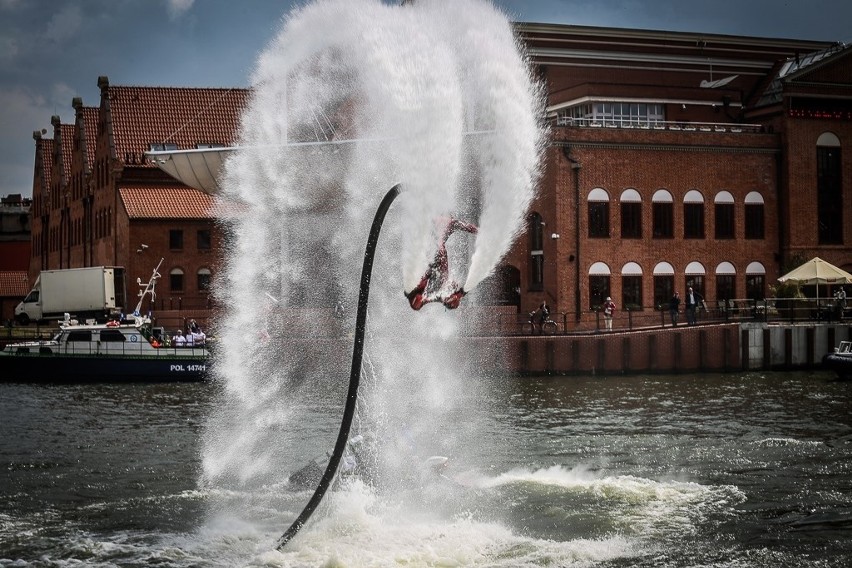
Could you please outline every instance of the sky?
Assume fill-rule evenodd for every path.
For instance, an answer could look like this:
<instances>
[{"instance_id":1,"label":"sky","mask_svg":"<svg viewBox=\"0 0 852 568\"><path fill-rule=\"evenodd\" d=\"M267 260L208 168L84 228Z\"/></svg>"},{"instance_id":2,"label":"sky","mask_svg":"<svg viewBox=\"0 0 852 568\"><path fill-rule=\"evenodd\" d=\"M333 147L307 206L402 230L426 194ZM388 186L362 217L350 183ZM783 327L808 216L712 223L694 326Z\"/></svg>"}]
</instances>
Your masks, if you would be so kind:
<instances>
[{"instance_id":1,"label":"sky","mask_svg":"<svg viewBox=\"0 0 852 568\"><path fill-rule=\"evenodd\" d=\"M19 193L31 197L35 146L31 133L45 128L52 137L51 116L59 115L64 123L73 123L72 98L80 96L86 106L99 106L98 76L106 75L114 85L213 87L247 87L257 57L274 37L287 13L308 0L0 0L0 196ZM852 42L852 1L840 0L492 0L514 21L742 35L765 37Z\"/></svg>"}]
</instances>

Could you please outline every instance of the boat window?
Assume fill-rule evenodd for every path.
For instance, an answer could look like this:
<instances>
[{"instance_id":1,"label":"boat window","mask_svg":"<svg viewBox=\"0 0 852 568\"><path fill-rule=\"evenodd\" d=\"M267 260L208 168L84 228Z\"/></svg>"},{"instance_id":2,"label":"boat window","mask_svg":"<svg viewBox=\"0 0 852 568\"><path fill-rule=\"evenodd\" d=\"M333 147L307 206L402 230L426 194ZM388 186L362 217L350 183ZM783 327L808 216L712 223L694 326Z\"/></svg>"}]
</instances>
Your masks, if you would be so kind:
<instances>
[{"instance_id":1,"label":"boat window","mask_svg":"<svg viewBox=\"0 0 852 568\"><path fill-rule=\"evenodd\" d=\"M100 330L100 340L103 342L123 342L127 340L120 330L112 329L114 330Z\"/></svg>"},{"instance_id":2,"label":"boat window","mask_svg":"<svg viewBox=\"0 0 852 568\"><path fill-rule=\"evenodd\" d=\"M92 334L91 330L76 330L68 332L68 342L91 342L92 338Z\"/></svg>"},{"instance_id":3,"label":"boat window","mask_svg":"<svg viewBox=\"0 0 852 568\"><path fill-rule=\"evenodd\" d=\"M16 351L16 353L22 354L23 353L29 353L30 351L29 347L18 347Z\"/></svg>"}]
</instances>

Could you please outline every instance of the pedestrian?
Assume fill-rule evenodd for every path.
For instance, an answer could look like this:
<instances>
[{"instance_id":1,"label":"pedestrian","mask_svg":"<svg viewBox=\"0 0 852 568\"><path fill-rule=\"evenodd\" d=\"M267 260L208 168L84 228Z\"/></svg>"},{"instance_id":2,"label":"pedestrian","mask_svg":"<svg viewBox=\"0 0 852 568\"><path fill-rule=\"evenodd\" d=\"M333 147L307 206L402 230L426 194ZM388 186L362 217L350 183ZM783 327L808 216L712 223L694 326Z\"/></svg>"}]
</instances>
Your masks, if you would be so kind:
<instances>
[{"instance_id":1,"label":"pedestrian","mask_svg":"<svg viewBox=\"0 0 852 568\"><path fill-rule=\"evenodd\" d=\"M679 307L681 300L678 292L674 292L674 294L669 303L669 310L672 324L675 328L677 326L679 314Z\"/></svg>"},{"instance_id":2,"label":"pedestrian","mask_svg":"<svg viewBox=\"0 0 852 568\"><path fill-rule=\"evenodd\" d=\"M542 302L539 309L539 327L542 333L544 329L544 325L547 320L549 316L549 309L546 302Z\"/></svg>"},{"instance_id":3,"label":"pedestrian","mask_svg":"<svg viewBox=\"0 0 852 568\"><path fill-rule=\"evenodd\" d=\"M613 318L616 307L615 303L612 300L608 295L603 305L603 310L605 323L605 327L607 331L612 331Z\"/></svg>"},{"instance_id":4,"label":"pedestrian","mask_svg":"<svg viewBox=\"0 0 852 568\"><path fill-rule=\"evenodd\" d=\"M688 325L696 325L696 311L703 299L701 295L694 291L692 287L688 287L688 288L685 300L685 308Z\"/></svg>"}]
</instances>

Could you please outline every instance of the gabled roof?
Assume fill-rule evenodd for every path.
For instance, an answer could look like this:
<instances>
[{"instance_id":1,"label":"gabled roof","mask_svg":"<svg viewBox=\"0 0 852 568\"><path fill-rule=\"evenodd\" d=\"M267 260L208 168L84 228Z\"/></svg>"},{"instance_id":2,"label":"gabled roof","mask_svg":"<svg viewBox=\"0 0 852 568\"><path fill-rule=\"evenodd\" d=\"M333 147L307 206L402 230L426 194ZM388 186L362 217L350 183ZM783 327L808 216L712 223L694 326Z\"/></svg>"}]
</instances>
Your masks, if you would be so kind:
<instances>
[{"instance_id":1,"label":"gabled roof","mask_svg":"<svg viewBox=\"0 0 852 568\"><path fill-rule=\"evenodd\" d=\"M94 163L97 145L97 127L99 116L99 111L98 107L82 107L82 116L85 140L85 145L83 149L86 160L87 170L90 171Z\"/></svg>"},{"instance_id":2,"label":"gabled roof","mask_svg":"<svg viewBox=\"0 0 852 568\"><path fill-rule=\"evenodd\" d=\"M71 172L73 143L75 135L75 125L71 124L61 124L61 143L62 147L60 149L64 176L70 176Z\"/></svg>"},{"instance_id":3,"label":"gabled roof","mask_svg":"<svg viewBox=\"0 0 852 568\"><path fill-rule=\"evenodd\" d=\"M785 60L778 66L777 72L759 100L756 106L766 106L781 102L784 85L806 78L816 78L815 73L852 53L852 47L839 43L824 49L809 53L803 56L792 57Z\"/></svg>"},{"instance_id":4,"label":"gabled roof","mask_svg":"<svg viewBox=\"0 0 852 568\"><path fill-rule=\"evenodd\" d=\"M214 200L210 195L196 189L179 187L156 186L120 187L120 197L130 219L211 219Z\"/></svg>"},{"instance_id":5,"label":"gabled roof","mask_svg":"<svg viewBox=\"0 0 852 568\"><path fill-rule=\"evenodd\" d=\"M51 186L53 170L53 158L54 140L50 139L38 138L36 141L37 150L36 155L40 159L35 165L42 180L42 187L40 188L43 194L49 192Z\"/></svg>"},{"instance_id":6,"label":"gabled roof","mask_svg":"<svg viewBox=\"0 0 852 568\"><path fill-rule=\"evenodd\" d=\"M230 146L235 142L241 111L246 104L250 93L248 89L112 86L103 77L101 81L102 93L107 93L117 160L143 165L144 160L143 153L149 150L152 143L175 143L179 149L194 149L199 144L220 144Z\"/></svg>"},{"instance_id":7,"label":"gabled roof","mask_svg":"<svg viewBox=\"0 0 852 568\"><path fill-rule=\"evenodd\" d=\"M23 297L27 295L29 291L28 276L27 271L0 271L0 297Z\"/></svg>"}]
</instances>

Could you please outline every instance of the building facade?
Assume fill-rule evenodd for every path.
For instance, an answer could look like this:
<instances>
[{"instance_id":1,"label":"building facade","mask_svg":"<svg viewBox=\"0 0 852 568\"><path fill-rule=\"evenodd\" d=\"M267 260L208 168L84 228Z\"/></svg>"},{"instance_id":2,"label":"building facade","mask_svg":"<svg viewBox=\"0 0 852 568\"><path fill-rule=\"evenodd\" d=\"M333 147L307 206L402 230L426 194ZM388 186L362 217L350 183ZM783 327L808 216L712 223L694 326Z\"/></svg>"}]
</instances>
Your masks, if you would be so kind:
<instances>
[{"instance_id":1,"label":"building facade","mask_svg":"<svg viewBox=\"0 0 852 568\"><path fill-rule=\"evenodd\" d=\"M852 50L844 45L821 42L699 34L532 24L516 25L539 79L547 85L546 115L551 130L538 196L531 209L527 236L518 241L499 272L504 279L504 298L514 299L525 312L544 302L578 322L589 321L608 295L623 309L645 312L665 308L673 293L691 286L711 305L734 299L763 299L786 268L816 256L852 271L852 234L844 221L852 214L852 157L841 149L852 141Z\"/></svg>"},{"instance_id":2,"label":"building facade","mask_svg":"<svg viewBox=\"0 0 852 568\"><path fill-rule=\"evenodd\" d=\"M692 286L709 304L770 296L777 278L795 265L816 256L852 271L852 151L842 149L852 141L852 48L828 42L521 23L515 26L534 72L546 89L545 115L550 131L537 196L528 215L528 227L490 281L490 294L479 294L484 303L508 305L526 313L544 301L579 327L593 320L602 301L610 295L621 310L651 314L666 304L673 293ZM160 308L207 306L206 289L215 273L223 236L213 219L211 198L163 173L144 154L150 150L185 150L230 146L249 90L112 86L100 77L101 101L95 108L74 99L75 123L67 126L54 118L52 139L37 131L32 216L31 282L42 269L105 265L126 266L131 280L146 279L161 257L165 285L159 288Z\"/></svg>"},{"instance_id":3,"label":"building facade","mask_svg":"<svg viewBox=\"0 0 852 568\"><path fill-rule=\"evenodd\" d=\"M241 89L112 86L106 77L98 78L101 94L99 107L88 107L78 98L74 98L75 124L63 124L54 116L52 140L44 136L47 132L34 132L36 145L32 216L32 252L29 265L29 279L31 284L42 270L106 265L126 267L130 299L134 297L136 278L146 281L162 257L157 309L205 309L210 308L209 287L218 265L222 234L214 219L212 197L178 182L150 162L144 154L149 150L206 148L232 145L240 113L249 91Z\"/></svg>"}]
</instances>

